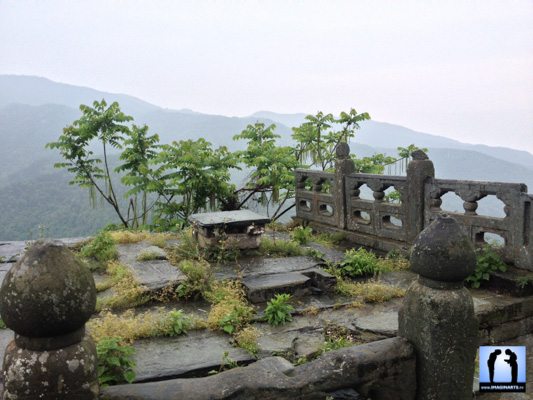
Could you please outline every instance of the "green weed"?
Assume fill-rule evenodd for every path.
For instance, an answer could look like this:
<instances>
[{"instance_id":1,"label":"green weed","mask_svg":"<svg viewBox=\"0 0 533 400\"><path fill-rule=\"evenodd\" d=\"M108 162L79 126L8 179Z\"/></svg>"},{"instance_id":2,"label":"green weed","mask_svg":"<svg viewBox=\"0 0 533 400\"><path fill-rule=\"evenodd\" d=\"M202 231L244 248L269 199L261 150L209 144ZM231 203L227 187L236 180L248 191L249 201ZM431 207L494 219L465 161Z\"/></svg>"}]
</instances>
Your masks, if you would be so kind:
<instances>
[{"instance_id":1,"label":"green weed","mask_svg":"<svg viewBox=\"0 0 533 400\"><path fill-rule=\"evenodd\" d=\"M292 313L295 308L290 305L291 295L289 294L278 294L273 298L267 302L267 306L265 310L265 316L268 323L275 326L284 324L288 322L292 321Z\"/></svg>"}]
</instances>

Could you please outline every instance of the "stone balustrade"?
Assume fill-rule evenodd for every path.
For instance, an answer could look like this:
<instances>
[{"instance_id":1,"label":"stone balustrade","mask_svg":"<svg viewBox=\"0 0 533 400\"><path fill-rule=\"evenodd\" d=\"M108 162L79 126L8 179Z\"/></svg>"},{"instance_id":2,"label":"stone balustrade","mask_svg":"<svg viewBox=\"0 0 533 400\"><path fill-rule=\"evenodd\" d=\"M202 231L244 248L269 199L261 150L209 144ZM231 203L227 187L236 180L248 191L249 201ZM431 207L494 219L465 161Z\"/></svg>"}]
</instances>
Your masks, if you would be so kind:
<instances>
[{"instance_id":1,"label":"stone balustrade","mask_svg":"<svg viewBox=\"0 0 533 400\"><path fill-rule=\"evenodd\" d=\"M533 215L532 209L533 196L527 193L527 188L525 184L436 179L433 164L422 151L416 151L408 167L406 176L382 175L355 173L353 161L349 157L349 147L345 143L337 149L336 171L331 173L300 169L296 171L296 216L319 230L344 232L353 242L383 251L398 249L406 251L413 243L418 234L441 213L442 197L451 191L461 198L464 211L451 213L474 244L478 246L485 244L488 236L495 235L499 236L505 261L523 269L533 270ZM478 204L486 197L493 197L502 202L503 213L501 217L482 215L478 212ZM399 193L400 200L389 200L387 193L393 190ZM362 198L362 189L365 185L371 194L370 198Z\"/></svg>"}]
</instances>

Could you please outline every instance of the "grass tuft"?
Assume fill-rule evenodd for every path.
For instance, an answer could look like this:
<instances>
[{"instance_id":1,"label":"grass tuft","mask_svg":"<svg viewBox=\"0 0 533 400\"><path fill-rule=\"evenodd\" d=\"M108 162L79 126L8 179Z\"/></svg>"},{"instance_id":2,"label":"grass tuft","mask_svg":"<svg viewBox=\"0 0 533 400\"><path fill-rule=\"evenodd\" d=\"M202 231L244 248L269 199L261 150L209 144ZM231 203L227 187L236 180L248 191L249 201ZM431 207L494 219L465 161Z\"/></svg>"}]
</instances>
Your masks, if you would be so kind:
<instances>
[{"instance_id":1,"label":"grass tuft","mask_svg":"<svg viewBox=\"0 0 533 400\"><path fill-rule=\"evenodd\" d=\"M137 243L147 239L150 237L150 233L145 231L137 231L122 230L118 231L113 231L109 232L109 233L115 242L121 244Z\"/></svg>"},{"instance_id":2,"label":"grass tuft","mask_svg":"<svg viewBox=\"0 0 533 400\"><path fill-rule=\"evenodd\" d=\"M350 297L355 297L366 303L379 303L388 301L394 298L404 297L406 290L385 284L376 282L367 282L357 283L338 278L336 289L339 294Z\"/></svg>"}]
</instances>

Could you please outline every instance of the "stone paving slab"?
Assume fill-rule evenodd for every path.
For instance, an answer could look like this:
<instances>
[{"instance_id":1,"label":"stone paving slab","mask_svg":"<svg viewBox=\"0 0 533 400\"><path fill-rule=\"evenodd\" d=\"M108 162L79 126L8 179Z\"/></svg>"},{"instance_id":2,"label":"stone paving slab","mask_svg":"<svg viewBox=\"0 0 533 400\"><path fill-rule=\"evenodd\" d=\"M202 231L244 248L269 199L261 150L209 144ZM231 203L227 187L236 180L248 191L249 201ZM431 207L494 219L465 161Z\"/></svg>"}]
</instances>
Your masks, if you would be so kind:
<instances>
[{"instance_id":1,"label":"stone paving slab","mask_svg":"<svg viewBox=\"0 0 533 400\"><path fill-rule=\"evenodd\" d=\"M294 257L279 257L275 258L257 257L253 257L241 259L238 263L223 264L216 267L214 275L218 279L234 279L239 277L243 277L274 274L305 271L316 267L321 264L313 258L305 256L298 256Z\"/></svg>"},{"instance_id":2,"label":"stone paving slab","mask_svg":"<svg viewBox=\"0 0 533 400\"><path fill-rule=\"evenodd\" d=\"M213 369L218 371L223 361L224 352L228 352L228 358L240 364L248 364L256 359L243 349L233 347L230 342L230 337L221 333L208 331L191 331L186 335L170 338L156 338L136 341L134 345L136 352L134 359L136 363L135 371L136 375L135 382L152 381L182 377L203 376Z\"/></svg>"},{"instance_id":3,"label":"stone paving slab","mask_svg":"<svg viewBox=\"0 0 533 400\"><path fill-rule=\"evenodd\" d=\"M287 293L297 297L302 297L311 294L311 286L312 280L307 276L297 272L292 272L288 273L282 273L266 275L252 276L244 278L243 283L246 290L246 294L249 300L253 303L265 302L271 299L275 294L282 293Z\"/></svg>"},{"instance_id":4,"label":"stone paving slab","mask_svg":"<svg viewBox=\"0 0 533 400\"><path fill-rule=\"evenodd\" d=\"M186 280L186 276L176 267L172 265L166 260L137 261L138 256L142 251L152 247L149 243L143 242L117 245L119 256L119 262L130 268L138 283L148 288L147 290L156 291L172 285L175 285Z\"/></svg>"}]
</instances>

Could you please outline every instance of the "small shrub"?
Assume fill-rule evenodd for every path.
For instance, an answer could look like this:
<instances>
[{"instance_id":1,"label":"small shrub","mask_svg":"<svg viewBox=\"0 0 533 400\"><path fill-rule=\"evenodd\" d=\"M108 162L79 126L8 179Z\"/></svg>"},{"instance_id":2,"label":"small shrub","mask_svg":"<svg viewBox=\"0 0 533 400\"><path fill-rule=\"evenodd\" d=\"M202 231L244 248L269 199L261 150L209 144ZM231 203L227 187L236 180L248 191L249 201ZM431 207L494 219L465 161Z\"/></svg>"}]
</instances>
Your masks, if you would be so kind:
<instances>
[{"instance_id":1,"label":"small shrub","mask_svg":"<svg viewBox=\"0 0 533 400\"><path fill-rule=\"evenodd\" d=\"M299 256L304 254L304 249L296 242L289 240L284 240L280 239L276 240L265 237L261 240L259 251L262 255L271 257L274 256L285 256L289 257L294 256Z\"/></svg>"},{"instance_id":2,"label":"small shrub","mask_svg":"<svg viewBox=\"0 0 533 400\"><path fill-rule=\"evenodd\" d=\"M292 240L293 240L301 245L304 245L311 241L312 237L312 228L308 227L298 226L291 233Z\"/></svg>"},{"instance_id":3,"label":"small shrub","mask_svg":"<svg viewBox=\"0 0 533 400\"><path fill-rule=\"evenodd\" d=\"M180 335L185 333L189 330L191 326L191 322L190 318L186 316L182 310L174 310L169 312L168 317L168 323L170 326L169 335L171 336Z\"/></svg>"},{"instance_id":4,"label":"small shrub","mask_svg":"<svg viewBox=\"0 0 533 400\"><path fill-rule=\"evenodd\" d=\"M255 356L259 353L259 349L257 341L259 337L259 330L251 326L247 326L240 331L235 334L234 338L237 345L247 351L251 354Z\"/></svg>"},{"instance_id":5,"label":"small shrub","mask_svg":"<svg viewBox=\"0 0 533 400\"><path fill-rule=\"evenodd\" d=\"M329 325L325 327L324 333L325 339L321 349L322 353L334 350L355 345L359 342L355 335L343 326Z\"/></svg>"},{"instance_id":6,"label":"small shrub","mask_svg":"<svg viewBox=\"0 0 533 400\"><path fill-rule=\"evenodd\" d=\"M522 276L524 277L519 277L516 282L517 286L522 289L523 289L529 285L533 280L533 278L526 276Z\"/></svg>"},{"instance_id":7,"label":"small shrub","mask_svg":"<svg viewBox=\"0 0 533 400\"><path fill-rule=\"evenodd\" d=\"M265 310L265 316L268 323L275 326L284 324L288 322L292 321L292 317L291 313L295 310L289 303L291 299L291 294L277 294L274 298L267 302L267 306Z\"/></svg>"},{"instance_id":8,"label":"small shrub","mask_svg":"<svg viewBox=\"0 0 533 400\"><path fill-rule=\"evenodd\" d=\"M0 317L0 329L6 329L7 327L2 319Z\"/></svg>"},{"instance_id":9,"label":"small shrub","mask_svg":"<svg viewBox=\"0 0 533 400\"><path fill-rule=\"evenodd\" d=\"M343 261L340 264L339 268L343 276L356 277L368 275L373 275L379 271L378 257L373 253L368 251L363 248L359 248L358 250L352 249L346 251Z\"/></svg>"},{"instance_id":10,"label":"small shrub","mask_svg":"<svg viewBox=\"0 0 533 400\"><path fill-rule=\"evenodd\" d=\"M100 385L105 386L112 384L123 383L123 382L132 383L135 378L135 374L133 370L135 364L132 358L135 352L133 347L125 344L122 338L118 337L109 337L101 340L97 345L98 367L98 376Z\"/></svg>"},{"instance_id":11,"label":"small shrub","mask_svg":"<svg viewBox=\"0 0 533 400\"><path fill-rule=\"evenodd\" d=\"M188 277L187 281L179 285L177 289L177 293L179 297L186 298L207 292L210 288L212 281L212 272L210 264L206 261L202 259L195 260L185 259L178 264L178 268Z\"/></svg>"},{"instance_id":12,"label":"small shrub","mask_svg":"<svg viewBox=\"0 0 533 400\"><path fill-rule=\"evenodd\" d=\"M115 242L109 233L109 232L102 231L97 234L97 236L87 244L81 248L80 253L81 256L87 258L92 258L102 263L112 260L118 259L118 252L116 248Z\"/></svg>"},{"instance_id":13,"label":"small shrub","mask_svg":"<svg viewBox=\"0 0 533 400\"><path fill-rule=\"evenodd\" d=\"M177 265L184 260L204 260L204 254L193 235L192 227L184 230L179 234L178 239L178 245L172 248L169 252L169 260Z\"/></svg>"},{"instance_id":14,"label":"small shrub","mask_svg":"<svg viewBox=\"0 0 533 400\"><path fill-rule=\"evenodd\" d=\"M215 330L219 329L229 334L234 334L246 326L253 316L256 311L247 302L242 286L239 282L231 281L220 283L216 283L209 292L206 292L206 299L213 303L207 319L207 325L210 329Z\"/></svg>"},{"instance_id":15,"label":"small shrub","mask_svg":"<svg viewBox=\"0 0 533 400\"><path fill-rule=\"evenodd\" d=\"M380 272L396 271L409 270L410 266L409 261L406 257L399 252L395 251L390 251L385 258L378 258L378 268Z\"/></svg>"},{"instance_id":16,"label":"small shrub","mask_svg":"<svg viewBox=\"0 0 533 400\"><path fill-rule=\"evenodd\" d=\"M483 280L484 281L489 281L491 273L499 271L506 272L507 267L493 247L489 245L487 245L477 250L476 259L476 268L473 274L466 278L466 282L473 288L479 288Z\"/></svg>"}]
</instances>

